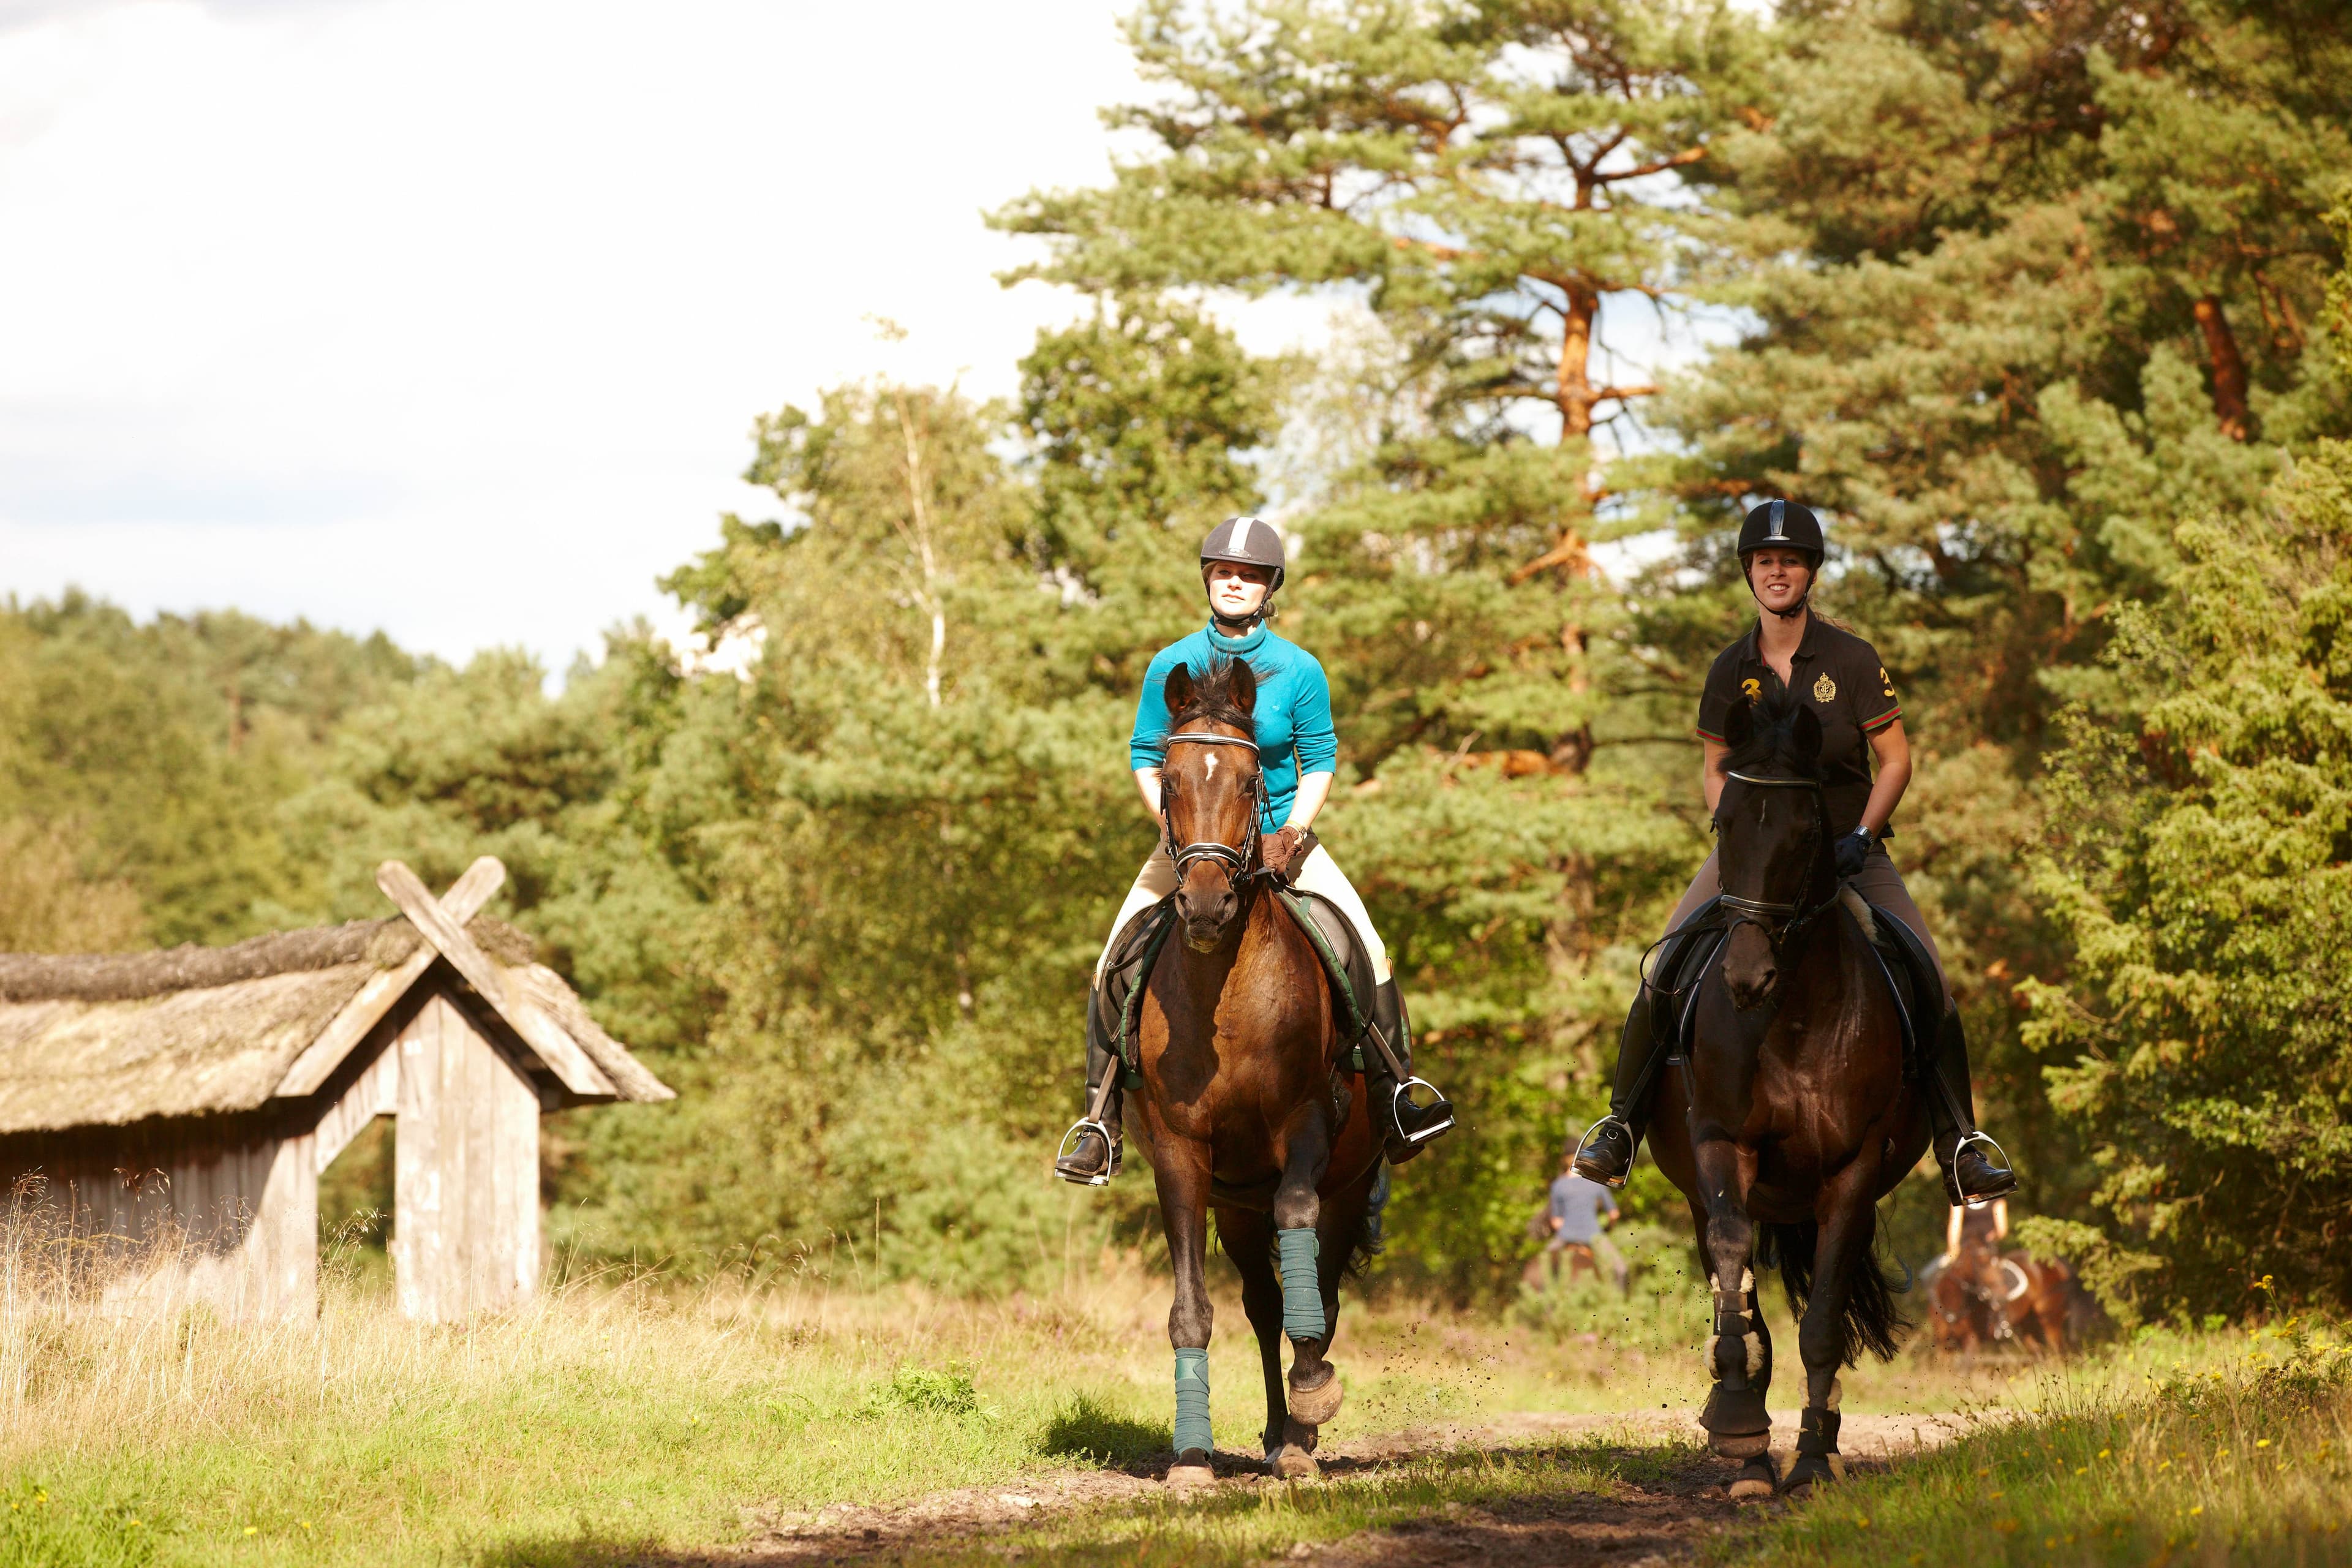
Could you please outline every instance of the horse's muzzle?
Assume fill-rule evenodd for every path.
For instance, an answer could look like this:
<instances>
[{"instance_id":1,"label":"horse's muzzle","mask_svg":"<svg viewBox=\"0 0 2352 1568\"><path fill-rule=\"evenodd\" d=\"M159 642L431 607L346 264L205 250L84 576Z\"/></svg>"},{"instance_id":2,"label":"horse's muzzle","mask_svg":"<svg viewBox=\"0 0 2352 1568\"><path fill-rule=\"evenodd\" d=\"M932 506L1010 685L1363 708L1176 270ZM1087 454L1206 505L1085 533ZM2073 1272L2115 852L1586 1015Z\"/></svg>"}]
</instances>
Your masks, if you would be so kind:
<instances>
[{"instance_id":1,"label":"horse's muzzle","mask_svg":"<svg viewBox=\"0 0 2352 1568\"><path fill-rule=\"evenodd\" d=\"M1221 888L1198 891L1181 888L1176 895L1176 912L1181 923L1183 939L1187 946L1198 952L1212 952L1220 943L1239 906L1238 897L1229 883Z\"/></svg>"},{"instance_id":2,"label":"horse's muzzle","mask_svg":"<svg viewBox=\"0 0 2352 1568\"><path fill-rule=\"evenodd\" d=\"M1754 924L1742 924L1735 928L1727 941L1721 973L1729 997L1738 1011L1750 1012L1774 999L1781 977L1772 942Z\"/></svg>"}]
</instances>

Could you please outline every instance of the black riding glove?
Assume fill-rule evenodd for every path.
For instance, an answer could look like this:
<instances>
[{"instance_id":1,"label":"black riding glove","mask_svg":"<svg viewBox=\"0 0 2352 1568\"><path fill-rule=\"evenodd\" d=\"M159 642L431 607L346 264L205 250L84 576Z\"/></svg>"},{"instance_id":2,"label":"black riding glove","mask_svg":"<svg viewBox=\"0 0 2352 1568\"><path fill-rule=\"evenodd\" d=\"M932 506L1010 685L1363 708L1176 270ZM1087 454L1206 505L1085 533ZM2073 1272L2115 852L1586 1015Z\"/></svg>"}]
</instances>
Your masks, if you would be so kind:
<instances>
[{"instance_id":1,"label":"black riding glove","mask_svg":"<svg viewBox=\"0 0 2352 1568\"><path fill-rule=\"evenodd\" d=\"M1851 879L1860 874L1876 843L1875 837L1867 828L1858 827L1851 833L1837 839L1832 846L1835 869L1840 879Z\"/></svg>"}]
</instances>

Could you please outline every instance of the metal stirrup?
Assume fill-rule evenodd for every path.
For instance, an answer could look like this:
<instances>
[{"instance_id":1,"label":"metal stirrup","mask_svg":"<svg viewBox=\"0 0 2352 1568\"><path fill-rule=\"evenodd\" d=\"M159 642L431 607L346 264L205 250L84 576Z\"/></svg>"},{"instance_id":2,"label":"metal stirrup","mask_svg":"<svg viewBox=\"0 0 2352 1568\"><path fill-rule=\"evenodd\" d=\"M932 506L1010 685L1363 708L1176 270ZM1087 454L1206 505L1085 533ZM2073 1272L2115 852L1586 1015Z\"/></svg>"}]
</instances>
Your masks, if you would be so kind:
<instances>
[{"instance_id":1,"label":"metal stirrup","mask_svg":"<svg viewBox=\"0 0 2352 1568\"><path fill-rule=\"evenodd\" d=\"M1997 1166L2010 1173L2013 1182L2015 1168L2000 1144L1989 1134L1979 1129L1966 1133L1956 1142L1951 1163L1954 1188L1958 1188L1958 1160L1961 1152L1974 1144L1981 1144L1990 1148L1998 1158ZM1971 1210L1979 1209L1999 1199L1995 1197L1971 1198L1963 1194L1964 1206Z\"/></svg>"},{"instance_id":2,"label":"metal stirrup","mask_svg":"<svg viewBox=\"0 0 2352 1568\"><path fill-rule=\"evenodd\" d=\"M1612 1121L1625 1128L1630 1139L1633 1131L1631 1121L1609 1113L1592 1122L1581 1136L1570 1157L1570 1166L1572 1170L1584 1154L1597 1134ZM1614 1183L1604 1184L1612 1189L1622 1188L1630 1175L1630 1168L1627 1177L1622 1177ZM1638 1158L1638 1144L1635 1152Z\"/></svg>"},{"instance_id":3,"label":"metal stirrup","mask_svg":"<svg viewBox=\"0 0 2352 1568\"><path fill-rule=\"evenodd\" d=\"M1108 1129L1101 1121L1084 1117L1068 1130L1057 1149L1054 1173L1062 1179L1075 1184L1103 1186L1108 1184L1113 1145ZM1073 1142L1090 1128L1103 1137L1106 1152L1103 1169L1099 1173L1090 1176L1075 1175L1063 1171L1060 1162L1074 1152Z\"/></svg>"},{"instance_id":4,"label":"metal stirrup","mask_svg":"<svg viewBox=\"0 0 2352 1568\"><path fill-rule=\"evenodd\" d=\"M1436 1137L1454 1126L1454 1118L1449 1111L1443 1122L1417 1131L1408 1131L1399 1110L1400 1106L1411 1106L1417 1112L1424 1109L1409 1100L1409 1090L1415 1086L1428 1089L1436 1100L1445 1104L1445 1098L1436 1086L1418 1077L1410 1077L1397 1086L1391 1100L1391 1113L1393 1125L1408 1143L1417 1144Z\"/></svg>"}]
</instances>

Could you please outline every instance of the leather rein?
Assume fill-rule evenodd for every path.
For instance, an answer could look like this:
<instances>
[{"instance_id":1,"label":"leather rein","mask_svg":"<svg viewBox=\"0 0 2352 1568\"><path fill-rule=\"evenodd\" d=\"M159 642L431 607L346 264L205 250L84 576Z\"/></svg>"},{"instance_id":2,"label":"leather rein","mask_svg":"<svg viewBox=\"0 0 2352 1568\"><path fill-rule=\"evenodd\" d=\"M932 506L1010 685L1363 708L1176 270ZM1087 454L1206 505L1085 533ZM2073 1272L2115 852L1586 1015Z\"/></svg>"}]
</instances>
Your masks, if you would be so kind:
<instances>
[{"instance_id":1,"label":"leather rein","mask_svg":"<svg viewBox=\"0 0 2352 1568\"><path fill-rule=\"evenodd\" d=\"M1252 780L1253 806L1250 832L1244 846L1236 847L1213 839L1177 844L1168 803L1171 791L1163 780L1160 811L1164 840L1168 843L1179 881L1182 879L1190 865L1200 859L1211 859L1225 867L1236 886L1257 867L1261 838L1255 830L1267 797L1259 748L1253 739L1187 731L1169 736L1162 745L1167 749L1181 743L1244 748L1258 767Z\"/></svg>"},{"instance_id":2,"label":"leather rein","mask_svg":"<svg viewBox=\"0 0 2352 1568\"><path fill-rule=\"evenodd\" d=\"M1725 892L1718 896L1721 906L1732 911L1732 917L1726 924L1726 932L1742 923L1757 925L1778 952L1802 932L1817 918L1838 901L1834 880L1830 897L1809 908L1799 902L1749 900ZM1822 833L1823 786L1818 780L1764 776L1727 769L1725 777L1756 787L1807 789L1813 793L1816 808L1813 833L1817 839Z\"/></svg>"}]
</instances>

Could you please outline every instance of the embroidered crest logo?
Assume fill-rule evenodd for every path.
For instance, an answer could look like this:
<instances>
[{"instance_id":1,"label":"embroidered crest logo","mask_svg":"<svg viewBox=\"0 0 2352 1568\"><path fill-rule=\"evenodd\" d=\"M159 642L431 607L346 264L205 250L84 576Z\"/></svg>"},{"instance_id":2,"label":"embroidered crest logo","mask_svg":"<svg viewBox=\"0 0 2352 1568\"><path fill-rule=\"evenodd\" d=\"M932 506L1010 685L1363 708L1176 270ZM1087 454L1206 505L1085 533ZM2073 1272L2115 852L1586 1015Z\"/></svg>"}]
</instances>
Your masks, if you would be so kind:
<instances>
[{"instance_id":1,"label":"embroidered crest logo","mask_svg":"<svg viewBox=\"0 0 2352 1568\"><path fill-rule=\"evenodd\" d=\"M1755 678L1746 678L1740 683L1744 694L1748 700L1753 702L1760 700L1760 681Z\"/></svg>"},{"instance_id":2,"label":"embroidered crest logo","mask_svg":"<svg viewBox=\"0 0 2352 1568\"><path fill-rule=\"evenodd\" d=\"M1837 688L1832 677L1825 671L1819 677L1812 689L1812 693L1817 702L1825 704L1833 700L1837 693Z\"/></svg>"}]
</instances>

